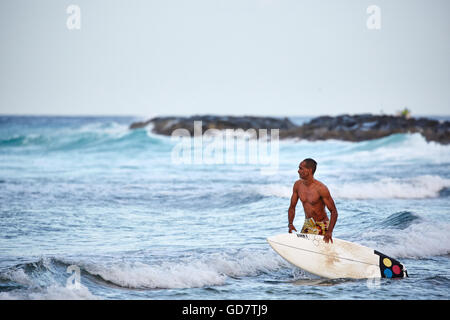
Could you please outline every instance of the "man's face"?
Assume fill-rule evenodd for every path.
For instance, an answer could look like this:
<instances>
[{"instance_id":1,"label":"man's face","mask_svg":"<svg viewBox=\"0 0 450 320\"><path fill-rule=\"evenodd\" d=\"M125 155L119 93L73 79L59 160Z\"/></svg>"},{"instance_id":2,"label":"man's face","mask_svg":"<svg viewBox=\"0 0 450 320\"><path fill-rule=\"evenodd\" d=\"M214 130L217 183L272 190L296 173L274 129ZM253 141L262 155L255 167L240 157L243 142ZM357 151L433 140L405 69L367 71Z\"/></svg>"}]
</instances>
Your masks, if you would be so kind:
<instances>
[{"instance_id":1,"label":"man's face","mask_svg":"<svg viewBox=\"0 0 450 320\"><path fill-rule=\"evenodd\" d=\"M299 168L298 172L301 179L304 179L308 177L312 170L306 167L304 162L301 162L299 166Z\"/></svg>"}]
</instances>

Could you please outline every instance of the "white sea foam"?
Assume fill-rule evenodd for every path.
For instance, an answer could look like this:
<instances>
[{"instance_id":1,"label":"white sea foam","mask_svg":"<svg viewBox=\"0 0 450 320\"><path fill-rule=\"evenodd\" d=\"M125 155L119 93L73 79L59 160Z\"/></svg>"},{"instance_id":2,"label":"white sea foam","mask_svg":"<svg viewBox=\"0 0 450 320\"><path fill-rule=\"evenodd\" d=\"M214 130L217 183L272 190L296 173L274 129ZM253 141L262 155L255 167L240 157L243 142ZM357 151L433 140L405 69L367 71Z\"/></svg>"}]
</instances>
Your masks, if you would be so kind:
<instances>
[{"instance_id":1,"label":"white sea foam","mask_svg":"<svg viewBox=\"0 0 450 320\"><path fill-rule=\"evenodd\" d=\"M54 284L46 288L40 292L33 292L29 293L29 298L33 300L61 300L59 299L66 300L96 300L100 298L91 293L87 287L80 284L79 288L69 288L65 286L62 286Z\"/></svg>"},{"instance_id":2,"label":"white sea foam","mask_svg":"<svg viewBox=\"0 0 450 320\"><path fill-rule=\"evenodd\" d=\"M271 196L282 198L287 198L291 197L293 191L292 186L288 187L287 185L273 184L269 184L271 185L264 185L257 187L257 192L262 195L270 197Z\"/></svg>"},{"instance_id":3,"label":"white sea foam","mask_svg":"<svg viewBox=\"0 0 450 320\"><path fill-rule=\"evenodd\" d=\"M32 280L25 272L22 268L18 268L20 269L16 269L10 270L2 274L2 277L6 279L10 280L22 285L31 285L33 281Z\"/></svg>"},{"instance_id":4,"label":"white sea foam","mask_svg":"<svg viewBox=\"0 0 450 320\"><path fill-rule=\"evenodd\" d=\"M169 261L153 264L149 264L138 262L123 262L104 265L98 264L86 265L82 267L90 273L101 277L105 280L120 286L130 288L188 288L221 285L225 284L229 277L238 277L255 275L261 272L266 272L279 269L280 267L288 265L283 260L271 251L257 252L250 250L245 250L236 254L226 253L209 254L204 256L194 256L177 261Z\"/></svg>"},{"instance_id":5,"label":"white sea foam","mask_svg":"<svg viewBox=\"0 0 450 320\"><path fill-rule=\"evenodd\" d=\"M351 182L327 183L330 192L334 198L341 199L410 199L431 198L438 197L441 190L450 186L450 179L446 179L433 175L425 175L416 177L403 179L390 178L388 177L371 182ZM292 186L273 184L259 187L258 192L265 196L273 196L283 198L289 198L292 194Z\"/></svg>"},{"instance_id":6,"label":"white sea foam","mask_svg":"<svg viewBox=\"0 0 450 320\"><path fill-rule=\"evenodd\" d=\"M350 183L336 184L330 185L330 191L336 198L351 199L376 199L397 198L408 199L433 198L439 196L439 191L450 186L450 180L442 178L438 176L428 175L424 175L416 177L404 179L384 178L374 182Z\"/></svg>"},{"instance_id":7,"label":"white sea foam","mask_svg":"<svg viewBox=\"0 0 450 320\"><path fill-rule=\"evenodd\" d=\"M94 300L101 299L97 296L92 294L87 287L81 284L78 288L71 288L57 284L52 284L46 287L35 286L30 289L25 290L21 289L18 289L6 292L0 292L0 300Z\"/></svg>"},{"instance_id":8,"label":"white sea foam","mask_svg":"<svg viewBox=\"0 0 450 320\"><path fill-rule=\"evenodd\" d=\"M441 255L445 255L450 253L450 223L444 222L437 223L432 221L423 219L421 222L412 224L408 227L402 230L397 229L393 230L389 228L385 229L365 232L365 237L373 240L367 240L362 243L383 253L396 258L423 258Z\"/></svg>"},{"instance_id":9,"label":"white sea foam","mask_svg":"<svg viewBox=\"0 0 450 320\"><path fill-rule=\"evenodd\" d=\"M79 128L73 129L72 133L91 133L99 135L104 135L109 136L113 138L120 138L124 136L130 132L128 125L121 124L114 122L108 124L100 123L94 123L86 124Z\"/></svg>"},{"instance_id":10,"label":"white sea foam","mask_svg":"<svg viewBox=\"0 0 450 320\"><path fill-rule=\"evenodd\" d=\"M37 272L27 273L25 270L26 266L16 267L1 273L1 278L8 280L27 288L20 288L4 292L0 292L0 300L75 300L100 299L96 295L92 294L88 288L81 282L76 286L63 285L56 280L51 273L44 272L44 273ZM53 270L52 258L44 257L36 263L39 264L46 270Z\"/></svg>"},{"instance_id":11,"label":"white sea foam","mask_svg":"<svg viewBox=\"0 0 450 320\"><path fill-rule=\"evenodd\" d=\"M450 155L450 147L436 142L427 142L421 134L416 133L414 134L404 134L394 135L380 139L360 142L345 145L345 152L338 154L332 154L328 157L335 161L353 163L356 159L360 162L367 162L371 163L387 161L397 163L402 163L405 161L425 161L428 163L438 164L447 163Z\"/></svg>"}]
</instances>

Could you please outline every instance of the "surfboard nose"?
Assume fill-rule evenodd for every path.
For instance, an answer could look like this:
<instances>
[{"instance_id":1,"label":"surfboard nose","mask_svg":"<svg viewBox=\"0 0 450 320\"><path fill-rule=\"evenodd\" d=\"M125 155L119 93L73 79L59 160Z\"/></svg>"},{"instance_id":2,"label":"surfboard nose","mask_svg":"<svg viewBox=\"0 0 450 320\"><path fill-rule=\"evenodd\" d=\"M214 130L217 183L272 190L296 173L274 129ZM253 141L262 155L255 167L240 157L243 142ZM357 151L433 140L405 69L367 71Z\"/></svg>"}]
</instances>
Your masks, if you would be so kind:
<instances>
[{"instance_id":1,"label":"surfboard nose","mask_svg":"<svg viewBox=\"0 0 450 320\"><path fill-rule=\"evenodd\" d=\"M290 239L292 239L292 237L296 237L296 233L281 233L283 234L279 234L268 237L266 240L270 242L275 242L284 241Z\"/></svg>"},{"instance_id":2,"label":"surfboard nose","mask_svg":"<svg viewBox=\"0 0 450 320\"><path fill-rule=\"evenodd\" d=\"M266 238L266 239L269 244L273 247L273 244L280 242L280 241L282 238L282 236L280 235L274 235L272 236Z\"/></svg>"}]
</instances>

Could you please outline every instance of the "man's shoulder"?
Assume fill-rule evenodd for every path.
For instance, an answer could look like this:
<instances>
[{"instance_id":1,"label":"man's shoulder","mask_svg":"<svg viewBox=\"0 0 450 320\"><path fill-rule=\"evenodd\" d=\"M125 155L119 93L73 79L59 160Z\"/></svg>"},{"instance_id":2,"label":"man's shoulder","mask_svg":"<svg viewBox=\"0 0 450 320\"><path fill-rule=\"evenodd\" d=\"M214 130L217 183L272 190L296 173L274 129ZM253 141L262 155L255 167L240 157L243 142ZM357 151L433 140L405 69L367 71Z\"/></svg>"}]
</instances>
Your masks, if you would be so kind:
<instances>
[{"instance_id":1,"label":"man's shoulder","mask_svg":"<svg viewBox=\"0 0 450 320\"><path fill-rule=\"evenodd\" d=\"M318 189L327 190L328 190L328 188L325 184L318 180L315 180L315 185Z\"/></svg>"}]
</instances>

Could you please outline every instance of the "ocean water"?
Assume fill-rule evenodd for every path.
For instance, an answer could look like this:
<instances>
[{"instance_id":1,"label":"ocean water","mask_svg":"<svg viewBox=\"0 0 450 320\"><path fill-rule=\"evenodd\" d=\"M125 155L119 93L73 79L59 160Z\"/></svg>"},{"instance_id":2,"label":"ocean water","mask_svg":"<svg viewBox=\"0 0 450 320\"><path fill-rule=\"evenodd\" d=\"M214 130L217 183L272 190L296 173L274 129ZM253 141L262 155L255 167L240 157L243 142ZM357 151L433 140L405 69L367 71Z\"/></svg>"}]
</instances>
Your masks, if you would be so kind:
<instances>
[{"instance_id":1,"label":"ocean water","mask_svg":"<svg viewBox=\"0 0 450 320\"><path fill-rule=\"evenodd\" d=\"M173 151L178 142L168 137L151 134L150 128L128 130L129 123L141 119L130 117L74 117L0 116L0 299L450 299L450 147L426 141L418 134L398 134L377 140L355 143L332 140L313 142L287 139L279 142L277 165L275 174L263 174L260 163L174 163ZM271 249L265 238L287 231L287 211L293 183L298 179L298 163L308 156L318 161L316 178L328 186L337 206L339 217L334 232L335 237L363 244L400 260L408 269L409 278L373 281L348 279L326 280L305 272L287 263ZM294 223L299 230L303 222L303 211L299 202ZM302 122L304 117L292 120Z\"/></svg>"}]
</instances>

